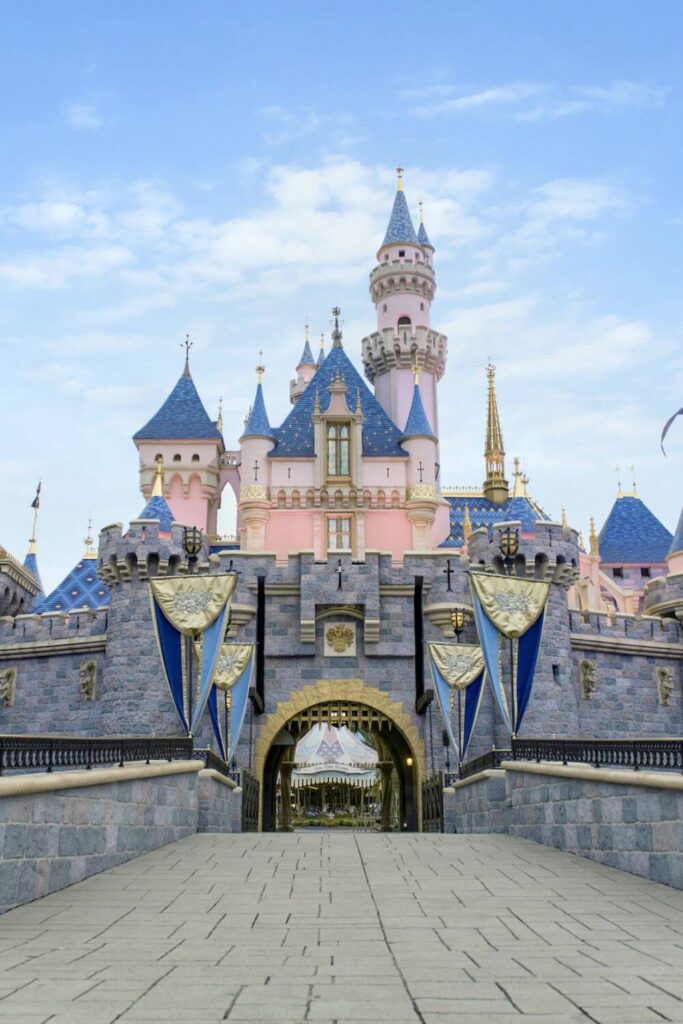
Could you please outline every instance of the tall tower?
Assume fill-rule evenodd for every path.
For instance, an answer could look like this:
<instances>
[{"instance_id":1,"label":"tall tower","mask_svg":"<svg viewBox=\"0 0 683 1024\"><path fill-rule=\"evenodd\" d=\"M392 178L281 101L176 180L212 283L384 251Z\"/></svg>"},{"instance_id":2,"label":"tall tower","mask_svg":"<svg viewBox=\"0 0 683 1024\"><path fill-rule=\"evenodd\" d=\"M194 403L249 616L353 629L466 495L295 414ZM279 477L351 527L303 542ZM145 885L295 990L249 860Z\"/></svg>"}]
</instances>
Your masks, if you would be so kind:
<instances>
[{"instance_id":1,"label":"tall tower","mask_svg":"<svg viewBox=\"0 0 683 1024\"><path fill-rule=\"evenodd\" d=\"M505 478L504 458L505 454L498 410L495 386L495 368L490 362L486 369L488 383L487 406L487 418L485 448L485 467L486 475L483 487L485 497L495 504L502 504L509 498L509 489L508 482Z\"/></svg>"},{"instance_id":2,"label":"tall tower","mask_svg":"<svg viewBox=\"0 0 683 1024\"><path fill-rule=\"evenodd\" d=\"M402 171L399 167L397 189L386 234L377 255L377 264L370 276L370 292L377 313L377 330L362 341L365 374L374 385L377 399L394 422L402 429L406 424L413 398L413 366L420 367L420 393L428 419L438 437L437 385L445 370L447 351L447 338L430 327L430 311L436 288L433 261L434 251L421 218L419 233L415 231L404 192Z\"/></svg>"}]
</instances>

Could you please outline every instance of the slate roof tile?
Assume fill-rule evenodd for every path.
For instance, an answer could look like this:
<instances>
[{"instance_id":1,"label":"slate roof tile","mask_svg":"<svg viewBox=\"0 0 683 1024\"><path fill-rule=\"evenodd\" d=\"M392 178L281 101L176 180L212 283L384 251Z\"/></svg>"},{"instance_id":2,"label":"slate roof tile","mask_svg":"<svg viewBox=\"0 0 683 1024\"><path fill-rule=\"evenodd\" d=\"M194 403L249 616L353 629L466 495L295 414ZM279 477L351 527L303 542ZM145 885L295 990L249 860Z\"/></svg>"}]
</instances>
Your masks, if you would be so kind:
<instances>
[{"instance_id":1,"label":"slate roof tile","mask_svg":"<svg viewBox=\"0 0 683 1024\"><path fill-rule=\"evenodd\" d=\"M639 497L624 496L616 500L599 534L599 549L601 562L609 564L663 563L672 543L672 535L654 515Z\"/></svg>"},{"instance_id":2,"label":"slate roof tile","mask_svg":"<svg viewBox=\"0 0 683 1024\"><path fill-rule=\"evenodd\" d=\"M466 506L468 507L472 528L490 527L499 522L520 521L523 531L530 532L534 529L534 523L540 519L550 520L547 515L526 497L512 497L498 506L483 496L446 496L450 509L451 534L439 547L462 547L464 541L462 529Z\"/></svg>"},{"instance_id":3,"label":"slate roof tile","mask_svg":"<svg viewBox=\"0 0 683 1024\"><path fill-rule=\"evenodd\" d=\"M109 590L96 574L97 558L82 558L60 584L46 597L35 602L32 611L38 613L53 611L67 612L84 607L97 608L109 605Z\"/></svg>"},{"instance_id":4,"label":"slate roof tile","mask_svg":"<svg viewBox=\"0 0 683 1024\"><path fill-rule=\"evenodd\" d=\"M400 190L396 193L389 222L382 246L396 243L419 244L410 214L404 192Z\"/></svg>"},{"instance_id":5,"label":"slate roof tile","mask_svg":"<svg viewBox=\"0 0 683 1024\"><path fill-rule=\"evenodd\" d=\"M221 439L222 436L215 422L211 420L202 403L193 380L188 371L183 373L174 388L155 415L134 435L134 440L157 439Z\"/></svg>"}]
</instances>

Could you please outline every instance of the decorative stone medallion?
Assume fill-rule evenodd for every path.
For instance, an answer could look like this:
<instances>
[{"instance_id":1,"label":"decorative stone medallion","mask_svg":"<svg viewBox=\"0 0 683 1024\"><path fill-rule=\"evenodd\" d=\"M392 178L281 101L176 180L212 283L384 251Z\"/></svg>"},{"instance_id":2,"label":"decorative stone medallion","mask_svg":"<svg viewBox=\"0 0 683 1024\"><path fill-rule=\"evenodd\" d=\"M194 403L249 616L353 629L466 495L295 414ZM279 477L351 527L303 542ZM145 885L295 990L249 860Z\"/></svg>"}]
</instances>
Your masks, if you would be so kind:
<instances>
[{"instance_id":1,"label":"decorative stone medallion","mask_svg":"<svg viewBox=\"0 0 683 1024\"><path fill-rule=\"evenodd\" d=\"M324 657L354 657L356 653L356 623L344 622L327 622L324 627Z\"/></svg>"}]
</instances>

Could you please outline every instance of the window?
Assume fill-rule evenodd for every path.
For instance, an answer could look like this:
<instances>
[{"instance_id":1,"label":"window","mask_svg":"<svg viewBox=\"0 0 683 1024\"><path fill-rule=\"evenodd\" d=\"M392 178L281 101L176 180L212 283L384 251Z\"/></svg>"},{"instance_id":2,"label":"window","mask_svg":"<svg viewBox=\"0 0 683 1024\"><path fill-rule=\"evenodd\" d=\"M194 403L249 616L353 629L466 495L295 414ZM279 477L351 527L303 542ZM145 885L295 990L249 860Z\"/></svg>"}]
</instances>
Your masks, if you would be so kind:
<instances>
[{"instance_id":1,"label":"window","mask_svg":"<svg viewBox=\"0 0 683 1024\"><path fill-rule=\"evenodd\" d=\"M406 257L405 256L405 250L399 250L398 254L400 258Z\"/></svg>"},{"instance_id":2,"label":"window","mask_svg":"<svg viewBox=\"0 0 683 1024\"><path fill-rule=\"evenodd\" d=\"M194 455L193 453L191 460L193 463L197 463L201 460L199 454L195 453Z\"/></svg>"},{"instance_id":3,"label":"window","mask_svg":"<svg viewBox=\"0 0 683 1024\"><path fill-rule=\"evenodd\" d=\"M386 313L387 311L387 303L383 304L383 312Z\"/></svg>"},{"instance_id":4,"label":"window","mask_svg":"<svg viewBox=\"0 0 683 1024\"><path fill-rule=\"evenodd\" d=\"M619 567L614 567L613 570L613 577L616 578L623 578L623 568Z\"/></svg>"},{"instance_id":5,"label":"window","mask_svg":"<svg viewBox=\"0 0 683 1024\"><path fill-rule=\"evenodd\" d=\"M173 458L173 462L180 462L181 460L181 455L179 454L174 454Z\"/></svg>"},{"instance_id":6,"label":"window","mask_svg":"<svg viewBox=\"0 0 683 1024\"><path fill-rule=\"evenodd\" d=\"M405 316L401 316L398 321L398 327L407 327L411 326L411 321L410 317Z\"/></svg>"},{"instance_id":7,"label":"window","mask_svg":"<svg viewBox=\"0 0 683 1024\"><path fill-rule=\"evenodd\" d=\"M651 574L650 572L650 568L648 567L641 567L640 571L641 577L645 578L649 578Z\"/></svg>"},{"instance_id":8,"label":"window","mask_svg":"<svg viewBox=\"0 0 683 1024\"><path fill-rule=\"evenodd\" d=\"M351 549L351 517L347 516L333 516L328 518L327 522L328 526L328 550L332 550Z\"/></svg>"},{"instance_id":9,"label":"window","mask_svg":"<svg viewBox=\"0 0 683 1024\"><path fill-rule=\"evenodd\" d=\"M423 311L424 311L424 302L420 302L420 310Z\"/></svg>"},{"instance_id":10,"label":"window","mask_svg":"<svg viewBox=\"0 0 683 1024\"><path fill-rule=\"evenodd\" d=\"M348 423L334 423L327 426L327 476L332 477L348 477L350 473L350 456L349 452L350 436L350 427Z\"/></svg>"}]
</instances>

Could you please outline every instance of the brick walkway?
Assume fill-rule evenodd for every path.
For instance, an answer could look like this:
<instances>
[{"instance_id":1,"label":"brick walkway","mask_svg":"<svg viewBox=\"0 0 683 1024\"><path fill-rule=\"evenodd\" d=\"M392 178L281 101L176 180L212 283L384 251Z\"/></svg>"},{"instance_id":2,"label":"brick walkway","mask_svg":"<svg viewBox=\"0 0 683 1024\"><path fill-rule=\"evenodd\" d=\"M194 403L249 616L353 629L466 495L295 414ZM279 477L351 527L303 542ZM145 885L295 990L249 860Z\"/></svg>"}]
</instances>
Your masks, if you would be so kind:
<instances>
[{"instance_id":1,"label":"brick walkway","mask_svg":"<svg viewBox=\"0 0 683 1024\"><path fill-rule=\"evenodd\" d=\"M683 1022L683 893L526 842L499 836L433 836L326 833L311 835L197 835L12 912L0 919L0 1023L94 1024L160 1022L353 1022L510 1024L527 1017L538 1024L586 1021L637 1024L661 1020Z\"/></svg>"}]
</instances>

